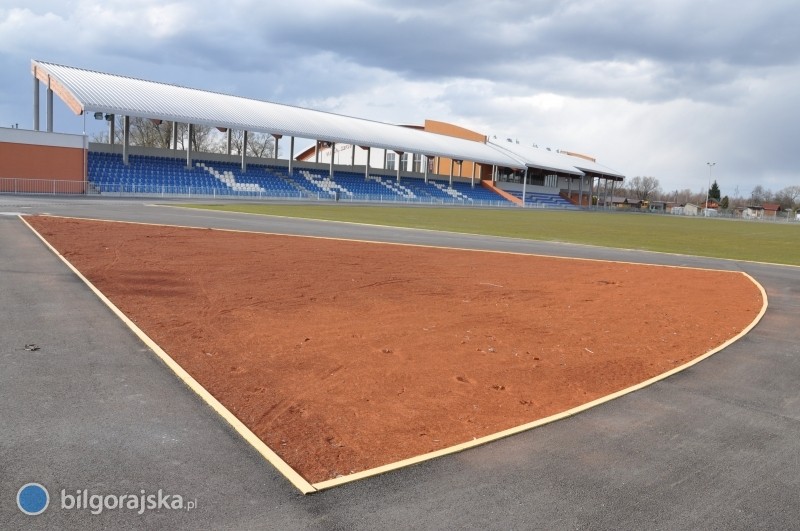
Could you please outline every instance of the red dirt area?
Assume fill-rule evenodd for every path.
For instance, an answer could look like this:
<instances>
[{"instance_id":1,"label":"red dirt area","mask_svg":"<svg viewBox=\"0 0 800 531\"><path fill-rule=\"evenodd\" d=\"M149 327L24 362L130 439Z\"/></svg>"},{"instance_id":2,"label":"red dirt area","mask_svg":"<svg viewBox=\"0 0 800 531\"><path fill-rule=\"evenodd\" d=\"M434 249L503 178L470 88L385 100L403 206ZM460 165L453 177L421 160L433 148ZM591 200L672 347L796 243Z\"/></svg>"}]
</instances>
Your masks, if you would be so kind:
<instances>
[{"instance_id":1,"label":"red dirt area","mask_svg":"<svg viewBox=\"0 0 800 531\"><path fill-rule=\"evenodd\" d=\"M559 413L659 375L701 355L738 334L756 318L763 304L760 290L747 276L736 273L324 239L41 217L26 219L132 320L295 470L313 483L386 464L458 444ZM721 286L725 286L725 303L716 303Z\"/></svg>"}]
</instances>

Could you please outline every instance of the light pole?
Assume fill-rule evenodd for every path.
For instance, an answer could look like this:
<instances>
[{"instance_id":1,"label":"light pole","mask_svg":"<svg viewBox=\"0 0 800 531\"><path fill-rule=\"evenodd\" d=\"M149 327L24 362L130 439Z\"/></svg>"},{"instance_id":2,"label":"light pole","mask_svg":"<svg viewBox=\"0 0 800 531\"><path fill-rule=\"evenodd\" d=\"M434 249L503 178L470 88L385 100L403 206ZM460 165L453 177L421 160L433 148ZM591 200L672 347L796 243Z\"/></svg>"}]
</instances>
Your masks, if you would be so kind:
<instances>
[{"instance_id":1,"label":"light pole","mask_svg":"<svg viewBox=\"0 0 800 531\"><path fill-rule=\"evenodd\" d=\"M712 174L712 169L714 165L715 167L716 162L707 162L707 164L709 168L709 177L705 207L705 216L708 217L708 208L710 189L710 185Z\"/></svg>"}]
</instances>

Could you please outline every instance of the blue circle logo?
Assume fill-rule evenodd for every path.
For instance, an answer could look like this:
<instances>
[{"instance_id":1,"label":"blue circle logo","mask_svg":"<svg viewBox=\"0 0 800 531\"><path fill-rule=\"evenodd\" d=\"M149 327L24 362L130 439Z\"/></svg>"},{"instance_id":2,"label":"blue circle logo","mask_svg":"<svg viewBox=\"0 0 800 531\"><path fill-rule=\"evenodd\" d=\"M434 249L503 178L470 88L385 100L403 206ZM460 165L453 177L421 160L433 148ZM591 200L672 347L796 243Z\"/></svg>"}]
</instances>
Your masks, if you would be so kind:
<instances>
[{"instance_id":1,"label":"blue circle logo","mask_svg":"<svg viewBox=\"0 0 800 531\"><path fill-rule=\"evenodd\" d=\"M49 502L49 493L45 487L38 483L28 483L19 489L17 495L17 505L22 512L28 515L38 515L44 512L48 506Z\"/></svg>"}]
</instances>

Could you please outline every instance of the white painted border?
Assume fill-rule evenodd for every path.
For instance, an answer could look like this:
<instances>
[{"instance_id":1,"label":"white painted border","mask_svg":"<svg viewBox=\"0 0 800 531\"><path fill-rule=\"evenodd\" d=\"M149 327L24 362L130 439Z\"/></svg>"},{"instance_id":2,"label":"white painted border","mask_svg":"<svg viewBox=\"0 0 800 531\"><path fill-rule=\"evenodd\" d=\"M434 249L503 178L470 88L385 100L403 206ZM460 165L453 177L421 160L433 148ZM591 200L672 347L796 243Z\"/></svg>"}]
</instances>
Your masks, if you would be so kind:
<instances>
[{"instance_id":1,"label":"white painted border","mask_svg":"<svg viewBox=\"0 0 800 531\"><path fill-rule=\"evenodd\" d=\"M312 484L306 481L216 399L129 319L31 226L24 219L22 215L18 217L55 253L126 325L172 369L174 373L226 420L235 430L304 494L328 489L348 483L421 463L439 457L456 453L539 427L574 415L649 386L691 367L733 344L752 330L764 316L768 307L768 300L766 292L762 285L747 273L694 267L636 263L620 261L540 255L516 252L468 249L425 245L358 240L330 237L309 236L227 229L212 229L224 232L255 234L403 246L552 258L552 259L629 264L638 266L698 270L746 276L759 290L762 297L762 308L751 323L738 334L717 347L680 366L640 383L557 414L496 433L436 451L345 476ZM208 230L203 227L183 226L136 222L129 222L60 216L48 216L60 218L113 223Z\"/></svg>"}]
</instances>

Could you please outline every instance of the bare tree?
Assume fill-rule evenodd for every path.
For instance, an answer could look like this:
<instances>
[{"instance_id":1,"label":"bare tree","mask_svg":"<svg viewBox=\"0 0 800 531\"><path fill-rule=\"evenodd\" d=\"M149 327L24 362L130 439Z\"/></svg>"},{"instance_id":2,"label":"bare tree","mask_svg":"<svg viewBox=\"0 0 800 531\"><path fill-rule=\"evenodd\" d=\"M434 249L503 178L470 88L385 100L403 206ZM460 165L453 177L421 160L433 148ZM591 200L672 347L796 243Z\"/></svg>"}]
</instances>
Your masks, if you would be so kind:
<instances>
[{"instance_id":1,"label":"bare tree","mask_svg":"<svg viewBox=\"0 0 800 531\"><path fill-rule=\"evenodd\" d=\"M781 190L775 194L775 200L785 209L793 209L798 203L798 199L800 199L800 186L794 185L796 186L789 186Z\"/></svg>"},{"instance_id":2,"label":"bare tree","mask_svg":"<svg viewBox=\"0 0 800 531\"><path fill-rule=\"evenodd\" d=\"M173 123L134 117L130 119L130 143L137 146L161 148L169 148L171 139L172 129L172 124ZM122 134L122 126L115 127L118 134Z\"/></svg>"},{"instance_id":3,"label":"bare tree","mask_svg":"<svg viewBox=\"0 0 800 531\"><path fill-rule=\"evenodd\" d=\"M751 205L760 205L766 201L767 192L762 185L757 185L752 189L749 200Z\"/></svg>"},{"instance_id":4,"label":"bare tree","mask_svg":"<svg viewBox=\"0 0 800 531\"><path fill-rule=\"evenodd\" d=\"M191 139L188 138L188 125L184 124L178 124L178 147L185 150L190 140L192 148L195 153L202 152L217 152L216 146L217 142L216 130L211 127L203 125L192 125L192 135Z\"/></svg>"},{"instance_id":5,"label":"bare tree","mask_svg":"<svg viewBox=\"0 0 800 531\"><path fill-rule=\"evenodd\" d=\"M628 190L631 196L639 200L643 201L647 200L653 196L660 194L660 182L654 177L638 177L632 178L628 184Z\"/></svg>"},{"instance_id":6,"label":"bare tree","mask_svg":"<svg viewBox=\"0 0 800 531\"><path fill-rule=\"evenodd\" d=\"M665 196L665 200L676 203L682 205L693 201L694 193L688 188L681 190L676 190L670 193Z\"/></svg>"},{"instance_id":7,"label":"bare tree","mask_svg":"<svg viewBox=\"0 0 800 531\"><path fill-rule=\"evenodd\" d=\"M262 158L274 158L274 136L264 133L248 132L247 155ZM243 131L239 130L233 130L231 137L232 153L241 154L243 142ZM225 138L220 143L220 152L225 152L227 148Z\"/></svg>"}]
</instances>

